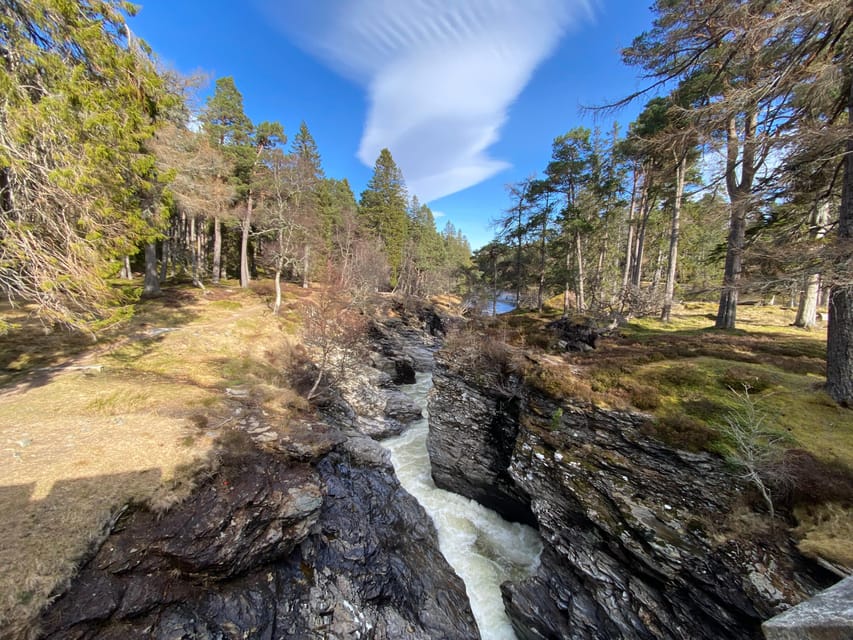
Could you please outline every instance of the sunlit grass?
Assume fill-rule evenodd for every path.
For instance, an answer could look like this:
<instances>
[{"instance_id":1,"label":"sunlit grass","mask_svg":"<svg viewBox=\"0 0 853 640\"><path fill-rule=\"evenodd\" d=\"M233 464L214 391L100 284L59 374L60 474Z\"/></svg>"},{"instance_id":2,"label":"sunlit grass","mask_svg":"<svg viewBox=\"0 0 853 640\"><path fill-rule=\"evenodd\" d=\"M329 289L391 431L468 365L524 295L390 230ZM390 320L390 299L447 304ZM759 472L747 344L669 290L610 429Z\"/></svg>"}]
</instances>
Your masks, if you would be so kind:
<instances>
[{"instance_id":1,"label":"sunlit grass","mask_svg":"<svg viewBox=\"0 0 853 640\"><path fill-rule=\"evenodd\" d=\"M200 290L188 287L169 288L163 297L140 302L121 311L120 322L104 332L96 344L89 336L71 335L41 327L27 309L0 309L8 330L0 339L3 357L0 386L0 442L4 442L0 468L0 626L11 636L23 630L57 584L70 577L77 561L100 535L116 508L133 501L164 509L187 494L197 473L210 464L215 442L212 428L232 415L225 387L239 387L284 430L291 414L306 408L299 395L287 388L285 375L294 338L286 330L289 323L272 316L266 299L257 293L224 286Z\"/></svg>"}]
</instances>

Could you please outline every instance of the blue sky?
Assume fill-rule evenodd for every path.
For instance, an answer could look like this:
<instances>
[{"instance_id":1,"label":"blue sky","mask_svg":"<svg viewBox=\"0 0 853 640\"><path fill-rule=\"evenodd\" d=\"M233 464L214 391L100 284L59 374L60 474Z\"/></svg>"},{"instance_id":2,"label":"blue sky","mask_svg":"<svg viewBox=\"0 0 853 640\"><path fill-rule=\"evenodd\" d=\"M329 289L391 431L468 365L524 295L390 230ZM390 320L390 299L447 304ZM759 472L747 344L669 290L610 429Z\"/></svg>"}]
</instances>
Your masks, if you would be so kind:
<instances>
[{"instance_id":1,"label":"blue sky","mask_svg":"<svg viewBox=\"0 0 853 640\"><path fill-rule=\"evenodd\" d=\"M650 25L651 15L644 0L253 0L242 2L231 0L147 0L129 26L147 41L164 64L185 73L201 71L212 77L233 76L252 121L279 120L291 135L305 119L318 144L327 176L349 179L357 198L372 174L372 165L381 147L388 147L403 170L410 190L437 212L439 229L449 220L466 235L476 249L495 235L489 224L509 206L505 185L540 171L547 165L552 139L576 126L597 126L609 132L613 118L580 113L580 106L601 104L621 98L640 86L636 70L622 65L619 51ZM635 116L641 105L632 105L614 116L624 128Z\"/></svg>"}]
</instances>

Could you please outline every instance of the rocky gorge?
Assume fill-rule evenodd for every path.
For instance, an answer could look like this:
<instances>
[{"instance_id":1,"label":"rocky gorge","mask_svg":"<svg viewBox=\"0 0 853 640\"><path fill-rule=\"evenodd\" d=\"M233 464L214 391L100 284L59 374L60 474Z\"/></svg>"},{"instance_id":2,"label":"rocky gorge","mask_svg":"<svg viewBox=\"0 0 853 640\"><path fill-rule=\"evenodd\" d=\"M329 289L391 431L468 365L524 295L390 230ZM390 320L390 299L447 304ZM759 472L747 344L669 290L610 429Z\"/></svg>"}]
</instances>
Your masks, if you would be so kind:
<instances>
[{"instance_id":1,"label":"rocky gorge","mask_svg":"<svg viewBox=\"0 0 853 640\"><path fill-rule=\"evenodd\" d=\"M373 439L399 432L422 411L393 385L433 363L424 343L429 333L397 321L374 327L368 366L358 367L347 383L331 390L321 413L324 419L305 422L284 437L269 431L237 430L229 435L218 466L202 479L187 499L161 513L143 505L131 505L117 516L107 536L83 563L72 582L40 617L39 638L341 638L480 638L463 584L439 551L434 525L417 502L398 484L386 450Z\"/></svg>"},{"instance_id":2,"label":"rocky gorge","mask_svg":"<svg viewBox=\"0 0 853 640\"><path fill-rule=\"evenodd\" d=\"M463 356L445 352L438 355L431 400L429 448L436 485L490 505L507 518L535 523L545 544L539 569L532 578L502 585L504 603L519 638L635 639L640 638L761 638L760 623L832 582L800 555L788 537L738 531L739 508L746 488L718 456L677 450L649 437L643 428L648 416L600 408L565 397L556 397L525 382L521 374L479 362L476 366Z\"/></svg>"},{"instance_id":3,"label":"rocky gorge","mask_svg":"<svg viewBox=\"0 0 853 640\"><path fill-rule=\"evenodd\" d=\"M465 586L440 551L435 527L423 508L399 485L386 450L375 441L399 433L420 416L420 408L396 386L413 382L418 372L432 371L428 445L434 484L491 508L508 520L534 526L544 543L540 563L530 577L515 577L501 585L503 604L518 639L759 638L761 622L816 592L827 580L788 541L772 535L741 535L733 530L745 488L719 458L670 448L646 434L643 415L599 408L536 388L519 372L437 348L444 321L432 311L388 317L370 327L370 352L362 365L324 394L320 414L286 436L236 432L218 467L201 480L188 499L162 513L136 504L124 511L69 585L41 617L40 638L480 638Z\"/></svg>"}]
</instances>

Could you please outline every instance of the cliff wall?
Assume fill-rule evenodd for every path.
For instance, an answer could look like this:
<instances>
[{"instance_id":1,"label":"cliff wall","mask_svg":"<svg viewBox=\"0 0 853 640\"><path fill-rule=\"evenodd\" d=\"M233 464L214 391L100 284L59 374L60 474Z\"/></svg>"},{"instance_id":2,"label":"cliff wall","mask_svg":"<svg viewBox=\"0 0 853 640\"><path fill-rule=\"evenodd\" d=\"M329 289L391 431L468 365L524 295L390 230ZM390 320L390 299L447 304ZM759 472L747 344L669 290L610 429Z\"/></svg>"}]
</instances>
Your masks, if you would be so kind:
<instances>
[{"instance_id":1,"label":"cliff wall","mask_svg":"<svg viewBox=\"0 0 853 640\"><path fill-rule=\"evenodd\" d=\"M760 527L742 505L745 488L719 457L675 450L643 434L644 415L606 410L553 397L525 385L521 377L459 366L445 353L438 356L430 405L430 452L435 483L492 506L509 518L521 519L528 508L546 544L538 574L524 582L503 584L504 602L520 639L557 638L609 639L664 638L681 639L760 638L760 622L811 595L818 588L809 574L810 566L789 541Z\"/></svg>"},{"instance_id":2,"label":"cliff wall","mask_svg":"<svg viewBox=\"0 0 853 640\"><path fill-rule=\"evenodd\" d=\"M324 410L329 420L292 425L285 436L274 429L235 431L223 447L221 464L182 502L160 513L140 505L130 506L116 522L108 536L41 617L38 637L70 639L280 638L477 639L479 634L463 584L439 551L435 528L423 509L398 483L386 451L371 438L401 431L407 422L420 416L420 410L393 386L392 375L376 368L358 367ZM397 322L375 327L373 359L384 368L404 376L432 365L427 329L441 326L415 318L413 327Z\"/></svg>"}]
</instances>

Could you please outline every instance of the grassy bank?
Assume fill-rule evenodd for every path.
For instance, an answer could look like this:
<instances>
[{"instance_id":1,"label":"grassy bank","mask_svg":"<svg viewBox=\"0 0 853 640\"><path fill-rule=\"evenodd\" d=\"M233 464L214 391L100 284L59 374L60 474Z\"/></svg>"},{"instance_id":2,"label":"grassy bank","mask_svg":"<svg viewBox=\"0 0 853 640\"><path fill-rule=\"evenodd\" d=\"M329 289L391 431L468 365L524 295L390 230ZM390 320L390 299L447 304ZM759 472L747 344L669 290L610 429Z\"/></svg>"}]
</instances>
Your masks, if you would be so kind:
<instances>
[{"instance_id":1,"label":"grassy bank","mask_svg":"<svg viewBox=\"0 0 853 640\"><path fill-rule=\"evenodd\" d=\"M773 449L762 462L764 472L772 478L776 499L794 527L803 551L853 569L853 411L839 406L824 392L826 327L811 331L793 327L794 310L756 305L739 307L739 329L732 331L713 330L714 304L690 303L676 308L671 324L648 318L633 320L599 342L596 349L585 353L561 353L545 325L560 316L558 310L542 313L514 312L494 320L486 329L492 338L523 348L526 354L526 380L554 396L589 402L611 408L640 411L649 415L646 433L670 445L692 451L709 451L731 460L736 473L739 453L728 424L749 405L761 422L760 440Z\"/></svg>"},{"instance_id":2,"label":"grassy bank","mask_svg":"<svg viewBox=\"0 0 853 640\"><path fill-rule=\"evenodd\" d=\"M289 288L282 315L271 315L266 285L247 291L223 285L202 291L188 287L169 288L163 297L128 305L125 321L103 333L96 343L89 337L46 330L24 308L0 310L10 329L0 339L0 440L2 447L0 482L0 628L11 637L24 630L54 588L70 577L77 563L103 534L124 504L138 502L161 510L183 498L201 475L216 466L216 440L249 409L261 413L276 429L287 430L290 419L304 407L304 401L288 387L286 373L294 356L294 339L301 289Z\"/></svg>"}]
</instances>

